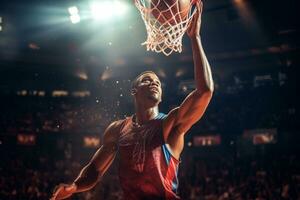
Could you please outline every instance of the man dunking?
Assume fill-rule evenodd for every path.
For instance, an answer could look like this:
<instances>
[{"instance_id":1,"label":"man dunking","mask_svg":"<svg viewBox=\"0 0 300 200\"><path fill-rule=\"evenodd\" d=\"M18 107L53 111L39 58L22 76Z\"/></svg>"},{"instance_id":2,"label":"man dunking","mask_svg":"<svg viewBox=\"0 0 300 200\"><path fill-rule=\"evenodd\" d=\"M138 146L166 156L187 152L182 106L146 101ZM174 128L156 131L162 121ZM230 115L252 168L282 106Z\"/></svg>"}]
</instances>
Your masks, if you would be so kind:
<instances>
[{"instance_id":1,"label":"man dunking","mask_svg":"<svg viewBox=\"0 0 300 200\"><path fill-rule=\"evenodd\" d=\"M121 186L124 193L124 199L132 200L180 199L176 192L178 186L177 173L180 155L184 147L184 137L187 132L203 115L212 97L214 86L210 67L203 49L199 32L200 32L202 9L202 2L197 2L197 11L192 20L187 30L187 33L191 40L193 54L194 68L194 73L196 89L189 94L179 107L173 109L166 115L159 113L158 106L161 101L162 92L160 80L154 72L148 71L141 74L134 80L131 92L134 98L135 110L135 114L125 119L111 123L105 131L104 135L103 144L97 151L87 165L83 168L78 176L72 184L59 184L53 194L51 200L56 200L68 198L75 193L86 191L94 187L101 178L112 163L117 153L120 155L119 172L119 177Z\"/></svg>"}]
</instances>

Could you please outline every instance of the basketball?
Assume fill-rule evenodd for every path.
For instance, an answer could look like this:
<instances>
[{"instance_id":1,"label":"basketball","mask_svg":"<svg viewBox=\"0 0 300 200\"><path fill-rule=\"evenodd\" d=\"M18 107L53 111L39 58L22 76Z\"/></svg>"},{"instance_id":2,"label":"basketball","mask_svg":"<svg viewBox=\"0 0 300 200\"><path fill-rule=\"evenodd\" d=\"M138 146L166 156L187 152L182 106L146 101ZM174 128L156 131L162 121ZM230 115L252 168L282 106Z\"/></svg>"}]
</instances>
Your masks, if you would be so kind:
<instances>
[{"instance_id":1,"label":"basketball","mask_svg":"<svg viewBox=\"0 0 300 200\"><path fill-rule=\"evenodd\" d=\"M190 0L150 0L151 4L151 10L152 10L151 14L162 24L168 22L172 25L176 24L186 19L188 15L190 8Z\"/></svg>"}]
</instances>

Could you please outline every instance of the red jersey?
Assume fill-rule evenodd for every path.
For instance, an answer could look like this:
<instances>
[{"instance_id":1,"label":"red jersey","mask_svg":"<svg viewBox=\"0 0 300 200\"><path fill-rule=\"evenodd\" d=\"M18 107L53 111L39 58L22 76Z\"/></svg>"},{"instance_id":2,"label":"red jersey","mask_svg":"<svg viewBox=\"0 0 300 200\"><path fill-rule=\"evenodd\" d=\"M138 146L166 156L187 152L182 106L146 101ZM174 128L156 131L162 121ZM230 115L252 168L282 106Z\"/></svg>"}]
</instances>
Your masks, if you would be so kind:
<instances>
[{"instance_id":1,"label":"red jersey","mask_svg":"<svg viewBox=\"0 0 300 200\"><path fill-rule=\"evenodd\" d=\"M159 113L156 118L141 126L134 125L131 117L127 118L123 121L123 125L121 129L121 133L118 145L119 145L120 160L119 169L119 175L121 186L123 190L125 200L152 200L165 199L167 200L180 199L177 194L178 183L177 174L179 161L172 156L165 144L162 129L162 122L166 115Z\"/></svg>"}]
</instances>

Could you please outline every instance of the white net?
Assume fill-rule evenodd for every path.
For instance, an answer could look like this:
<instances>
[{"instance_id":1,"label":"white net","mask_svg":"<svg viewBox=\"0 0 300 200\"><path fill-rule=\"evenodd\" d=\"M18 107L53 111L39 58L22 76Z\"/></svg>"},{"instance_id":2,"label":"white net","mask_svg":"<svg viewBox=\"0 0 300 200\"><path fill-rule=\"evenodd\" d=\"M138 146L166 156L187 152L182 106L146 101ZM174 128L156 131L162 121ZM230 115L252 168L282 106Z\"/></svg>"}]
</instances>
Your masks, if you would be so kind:
<instances>
[{"instance_id":1,"label":"white net","mask_svg":"<svg viewBox=\"0 0 300 200\"><path fill-rule=\"evenodd\" d=\"M179 9L180 4L179 0L174 0L173 2L169 0L135 0L135 4L141 14L143 20L145 24L147 33L147 40L141 45L146 45L147 50L150 50L159 53L163 53L167 56L174 52L182 52L182 38L188 27L192 18L196 11L191 0L187 9L183 11ZM166 9L161 10L162 5L166 5ZM185 12L187 16L182 16Z\"/></svg>"}]
</instances>

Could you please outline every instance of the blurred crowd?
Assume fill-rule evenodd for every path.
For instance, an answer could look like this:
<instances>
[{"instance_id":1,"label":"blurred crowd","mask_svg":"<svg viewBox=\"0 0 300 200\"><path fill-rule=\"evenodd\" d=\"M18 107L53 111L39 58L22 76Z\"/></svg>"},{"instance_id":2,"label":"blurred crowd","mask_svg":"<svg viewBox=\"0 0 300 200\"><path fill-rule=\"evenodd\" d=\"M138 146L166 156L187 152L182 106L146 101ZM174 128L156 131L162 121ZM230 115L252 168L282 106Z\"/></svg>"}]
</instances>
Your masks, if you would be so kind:
<instances>
[{"instance_id":1,"label":"blurred crowd","mask_svg":"<svg viewBox=\"0 0 300 200\"><path fill-rule=\"evenodd\" d=\"M266 200L270 199L275 200L295 200L300 199L300 189L299 158L294 154L286 155L281 154L275 155L257 155L240 157L229 154L216 149L211 153L207 153L203 156L188 149L184 151L179 170L179 193L182 198L188 200L223 200L227 199L244 200ZM9 155L2 159L0 170L0 199L13 200L25 199L32 200L38 200L49 199L52 191L57 184L61 182L69 183L73 180L92 154L78 154L68 157L59 152L50 151L46 154L38 152L33 149L20 148L16 151L6 153ZM98 200L121 199L122 193L119 185L117 171L117 159L112 167L98 185L90 191L74 195L71 199L80 200Z\"/></svg>"},{"instance_id":2,"label":"blurred crowd","mask_svg":"<svg viewBox=\"0 0 300 200\"><path fill-rule=\"evenodd\" d=\"M0 131L12 135L19 133L51 133L55 132L82 133L100 133L112 120L121 119L132 114L133 110L131 99L122 97L116 98L115 97L104 99L95 96L84 99L78 99L69 97L61 98L25 97L15 97L7 99L1 106L2 115L0 117ZM296 108L297 104L285 98L284 90L274 87L263 87L252 90L243 90L236 93L222 93L217 91L201 121L195 125L198 132L204 131L227 132L241 132L245 129L268 128L280 128L285 130L290 129L299 130L299 124L297 122L299 118L299 113ZM167 113L172 108L179 105L186 95L167 95L164 99L160 108L161 112Z\"/></svg>"},{"instance_id":3,"label":"blurred crowd","mask_svg":"<svg viewBox=\"0 0 300 200\"><path fill-rule=\"evenodd\" d=\"M294 155L286 156L275 156L265 157L262 159L257 156L238 158L233 158L220 153L220 155L205 159L199 157L188 162L184 163L185 167L181 172L180 176L181 182L181 186L180 191L184 199L215 200L231 199L238 200L243 200L292 199L300 199L299 192L300 181L299 170L297 173L297 168L299 165L299 161Z\"/></svg>"}]
</instances>

